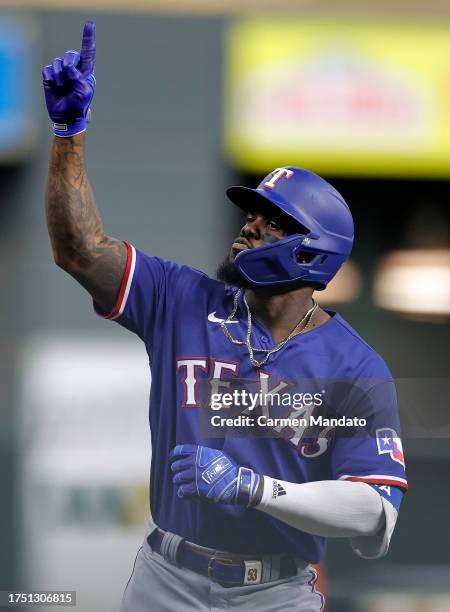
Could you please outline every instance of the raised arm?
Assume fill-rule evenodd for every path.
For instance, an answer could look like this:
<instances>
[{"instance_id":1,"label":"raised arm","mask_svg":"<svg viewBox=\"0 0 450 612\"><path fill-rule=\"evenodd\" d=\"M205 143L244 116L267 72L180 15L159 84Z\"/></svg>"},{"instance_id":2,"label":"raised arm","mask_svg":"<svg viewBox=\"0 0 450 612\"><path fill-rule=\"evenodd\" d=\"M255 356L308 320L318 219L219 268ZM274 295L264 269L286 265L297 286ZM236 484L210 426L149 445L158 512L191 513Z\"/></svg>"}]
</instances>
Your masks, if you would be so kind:
<instances>
[{"instance_id":1,"label":"raised arm","mask_svg":"<svg viewBox=\"0 0 450 612\"><path fill-rule=\"evenodd\" d=\"M58 265L74 277L92 296L99 305L106 310L112 309L116 301L126 264L126 245L121 241L105 236L102 223L85 167L85 132L68 138L54 137L50 158L46 194L46 210L47 224L55 261Z\"/></svg>"},{"instance_id":2,"label":"raised arm","mask_svg":"<svg viewBox=\"0 0 450 612\"><path fill-rule=\"evenodd\" d=\"M95 58L95 25L88 21L84 27L81 52L67 51L62 58L57 58L43 70L44 89L47 107L53 126L54 137L50 158L46 195L46 206L47 224L56 263L74 277L92 296L103 309L109 310L114 306L120 287L126 264L126 247L124 243L106 236L87 175L85 163L85 135L86 125L95 88L94 68Z\"/></svg>"}]
</instances>

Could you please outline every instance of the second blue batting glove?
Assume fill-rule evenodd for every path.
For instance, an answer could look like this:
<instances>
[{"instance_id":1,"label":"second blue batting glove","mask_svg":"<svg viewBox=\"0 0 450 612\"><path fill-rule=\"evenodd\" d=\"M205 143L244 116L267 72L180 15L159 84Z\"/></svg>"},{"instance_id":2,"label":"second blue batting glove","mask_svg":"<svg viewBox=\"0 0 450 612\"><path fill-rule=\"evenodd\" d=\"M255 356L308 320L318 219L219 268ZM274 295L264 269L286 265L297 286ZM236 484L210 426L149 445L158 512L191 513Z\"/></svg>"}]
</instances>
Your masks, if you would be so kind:
<instances>
[{"instance_id":1,"label":"second blue batting glove","mask_svg":"<svg viewBox=\"0 0 450 612\"><path fill-rule=\"evenodd\" d=\"M170 453L171 469L174 474L173 481L178 488L178 498L202 498L216 503L237 505L247 507L252 505L260 480L260 475L256 474L252 469L238 466L233 460L221 451L206 447L189 444L176 446Z\"/></svg>"}]
</instances>

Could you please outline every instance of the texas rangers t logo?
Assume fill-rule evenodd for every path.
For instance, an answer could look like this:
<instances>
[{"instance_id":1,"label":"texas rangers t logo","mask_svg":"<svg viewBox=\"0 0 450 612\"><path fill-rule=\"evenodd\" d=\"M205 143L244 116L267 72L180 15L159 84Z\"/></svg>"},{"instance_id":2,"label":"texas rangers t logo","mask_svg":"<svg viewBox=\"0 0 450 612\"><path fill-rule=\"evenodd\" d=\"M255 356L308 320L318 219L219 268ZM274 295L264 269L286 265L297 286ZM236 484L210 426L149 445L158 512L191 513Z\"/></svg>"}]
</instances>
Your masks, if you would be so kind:
<instances>
[{"instance_id":1,"label":"texas rangers t logo","mask_svg":"<svg viewBox=\"0 0 450 612\"><path fill-rule=\"evenodd\" d=\"M272 178L268 181L264 183L264 187L269 189L273 189L276 185L279 180L283 177L287 179L291 178L295 172L286 168L276 168L272 173Z\"/></svg>"}]
</instances>

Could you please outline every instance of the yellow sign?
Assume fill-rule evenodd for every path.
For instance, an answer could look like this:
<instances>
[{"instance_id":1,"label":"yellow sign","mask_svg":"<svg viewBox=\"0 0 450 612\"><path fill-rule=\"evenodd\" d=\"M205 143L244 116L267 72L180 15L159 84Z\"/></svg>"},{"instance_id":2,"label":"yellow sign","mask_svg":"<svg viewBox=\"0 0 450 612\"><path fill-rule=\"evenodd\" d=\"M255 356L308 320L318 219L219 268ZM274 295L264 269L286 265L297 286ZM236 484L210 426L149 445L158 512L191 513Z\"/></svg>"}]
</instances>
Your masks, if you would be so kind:
<instances>
[{"instance_id":1,"label":"yellow sign","mask_svg":"<svg viewBox=\"0 0 450 612\"><path fill-rule=\"evenodd\" d=\"M319 172L338 175L397 176L450 176L450 23L358 21L319 20L266 18L239 22L232 26L228 36L225 93L226 97L224 133L226 151L231 161L245 171L259 173L280 165L297 165Z\"/></svg>"}]
</instances>

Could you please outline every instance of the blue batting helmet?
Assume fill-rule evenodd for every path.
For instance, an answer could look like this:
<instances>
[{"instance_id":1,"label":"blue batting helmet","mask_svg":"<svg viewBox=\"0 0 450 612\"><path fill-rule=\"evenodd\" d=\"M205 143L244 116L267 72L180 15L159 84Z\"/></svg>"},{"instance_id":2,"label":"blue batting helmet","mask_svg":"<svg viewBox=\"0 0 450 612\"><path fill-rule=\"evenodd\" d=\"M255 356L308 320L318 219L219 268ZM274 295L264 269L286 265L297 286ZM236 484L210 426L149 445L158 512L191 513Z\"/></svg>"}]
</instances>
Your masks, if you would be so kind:
<instances>
[{"instance_id":1,"label":"blue batting helmet","mask_svg":"<svg viewBox=\"0 0 450 612\"><path fill-rule=\"evenodd\" d=\"M260 247L243 251L236 256L235 265L240 274L251 284L260 286L281 284L301 281L314 284L323 289L333 277L350 254L353 245L354 229L352 215L345 201L338 191L316 174L296 167L283 167L275 170L266 176L256 189L239 186L229 187L226 193L231 201L245 211L256 209L279 221L282 226L290 232L288 236L276 242Z\"/></svg>"}]
</instances>

